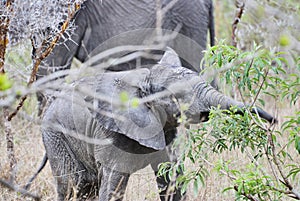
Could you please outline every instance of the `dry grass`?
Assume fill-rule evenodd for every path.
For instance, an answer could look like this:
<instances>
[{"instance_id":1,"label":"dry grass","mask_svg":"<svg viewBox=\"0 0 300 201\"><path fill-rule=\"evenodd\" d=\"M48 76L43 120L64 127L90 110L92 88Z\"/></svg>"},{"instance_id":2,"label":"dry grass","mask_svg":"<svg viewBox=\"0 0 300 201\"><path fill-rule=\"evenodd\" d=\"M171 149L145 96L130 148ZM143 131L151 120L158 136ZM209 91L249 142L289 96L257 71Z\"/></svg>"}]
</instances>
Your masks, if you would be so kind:
<instances>
[{"instance_id":1,"label":"dry grass","mask_svg":"<svg viewBox=\"0 0 300 201\"><path fill-rule=\"evenodd\" d=\"M37 169L42 159L45 152L41 136L39 129L39 126L33 123L19 117L17 117L12 121L14 138L15 148L15 155L17 160L16 175L17 180L16 183L20 186L24 186L28 180L34 173ZM41 173L37 179L33 184L31 188L33 193L40 194L43 198L42 200L54 200L55 190L54 180L51 175L51 171L48 164L45 169ZM0 158L1 156L0 165L0 178L8 179L9 175L9 163L7 158L5 134L3 125L1 125L0 136ZM0 187L0 201L10 201L27 200L21 196L17 193L12 192L5 188Z\"/></svg>"},{"instance_id":2,"label":"dry grass","mask_svg":"<svg viewBox=\"0 0 300 201\"><path fill-rule=\"evenodd\" d=\"M44 149L38 125L24 119L17 117L12 123L14 130L15 153L17 160L17 170L16 174L17 178L17 184L23 186L29 178L37 169L43 157ZM146 167L146 168L137 172L130 178L124 201L141 201L145 200L150 201L154 201L159 200L154 173L150 167ZM221 191L231 183L226 177L220 177L216 172L212 171L206 181L206 186L201 188L197 196L193 196L191 188L187 195L187 201L194 201L198 200L209 201L220 200L227 201L234 199L234 192L224 193ZM31 192L35 193L42 196L42 200L48 201L55 200L56 197L54 180L51 174L49 163L46 166L32 185ZM8 172L9 168L6 150L6 143L3 125L0 125L0 178L8 178ZM232 159L236 165L240 167L244 164L248 163L247 158L245 161L245 155L244 155L236 151L234 152L228 152L221 155L212 154L210 160L211 162L216 161L221 158L226 159ZM17 193L10 191L6 188L0 187L0 201L17 201L30 200L32 199L22 197ZM279 112L279 125L283 121L284 117L293 114L295 110L300 110L300 103L294 107L290 108L288 104L281 104ZM266 108L267 111L274 111L274 108L269 101L269 104ZM31 101L27 106L34 108L35 101ZM294 158L300 157L295 153L290 153L296 157Z\"/></svg>"}]
</instances>

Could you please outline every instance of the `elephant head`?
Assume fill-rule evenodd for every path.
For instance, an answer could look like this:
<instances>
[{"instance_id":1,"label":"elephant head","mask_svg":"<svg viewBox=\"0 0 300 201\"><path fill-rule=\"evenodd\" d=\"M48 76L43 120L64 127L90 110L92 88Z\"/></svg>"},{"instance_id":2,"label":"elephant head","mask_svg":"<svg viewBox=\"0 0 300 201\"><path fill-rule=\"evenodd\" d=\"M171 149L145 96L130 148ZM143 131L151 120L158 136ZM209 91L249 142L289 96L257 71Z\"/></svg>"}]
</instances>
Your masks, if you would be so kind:
<instances>
[{"instance_id":1,"label":"elephant head","mask_svg":"<svg viewBox=\"0 0 300 201\"><path fill-rule=\"evenodd\" d=\"M158 65L154 66L152 70L152 74L150 80L157 85L164 86L165 89L170 91L176 97L181 100L181 103L187 104L188 108L185 112L189 123L197 123L202 122L208 120L209 110L214 107L220 107L220 109L229 109L233 106L235 106L241 110L237 111L242 114L242 111L247 105L241 102L236 101L231 98L224 95L208 84L206 80L205 80L195 72L192 71L184 67L182 67L178 56L173 50L169 48L166 52ZM259 108L252 108L250 112L258 114L262 118L266 120L271 123L276 123L276 119L269 114L263 110Z\"/></svg>"}]
</instances>

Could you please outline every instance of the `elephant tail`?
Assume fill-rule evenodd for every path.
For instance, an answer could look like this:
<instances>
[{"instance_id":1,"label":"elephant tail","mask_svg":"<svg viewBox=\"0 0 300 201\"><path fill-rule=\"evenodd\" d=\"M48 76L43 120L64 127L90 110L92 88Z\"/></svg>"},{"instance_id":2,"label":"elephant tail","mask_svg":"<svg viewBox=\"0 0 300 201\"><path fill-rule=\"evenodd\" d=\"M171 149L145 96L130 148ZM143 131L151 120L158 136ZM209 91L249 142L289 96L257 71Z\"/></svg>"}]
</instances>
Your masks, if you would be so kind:
<instances>
[{"instance_id":1,"label":"elephant tail","mask_svg":"<svg viewBox=\"0 0 300 201\"><path fill-rule=\"evenodd\" d=\"M45 153L43 157L43 159L37 171L29 180L25 186L24 189L29 190L31 186L32 183L41 171L42 171L46 164L48 160L47 154Z\"/></svg>"},{"instance_id":2,"label":"elephant tail","mask_svg":"<svg viewBox=\"0 0 300 201\"><path fill-rule=\"evenodd\" d=\"M209 10L209 22L208 26L210 38L210 45L213 46L215 45L215 29L214 16L214 12L213 3L211 3Z\"/></svg>"}]
</instances>

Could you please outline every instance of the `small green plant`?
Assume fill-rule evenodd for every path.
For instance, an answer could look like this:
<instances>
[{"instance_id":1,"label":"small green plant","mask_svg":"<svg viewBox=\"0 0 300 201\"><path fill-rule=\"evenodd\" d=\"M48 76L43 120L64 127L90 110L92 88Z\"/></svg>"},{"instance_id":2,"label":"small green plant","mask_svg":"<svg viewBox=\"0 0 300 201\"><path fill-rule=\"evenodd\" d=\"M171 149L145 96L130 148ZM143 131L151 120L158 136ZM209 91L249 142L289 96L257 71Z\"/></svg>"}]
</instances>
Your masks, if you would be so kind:
<instances>
[{"instance_id":1,"label":"small green plant","mask_svg":"<svg viewBox=\"0 0 300 201\"><path fill-rule=\"evenodd\" d=\"M207 51L205 58L205 62L219 73L221 82L228 86L232 86L231 91L237 92L238 98L249 105L242 114L237 114L237 107L229 110L222 110L213 107L210 112L209 121L199 125L199 129L188 130L184 138L179 139L180 143L185 142L181 147L182 153L180 160L175 164L169 165L167 170L163 164L161 173L166 175L171 171L183 170L183 174L177 180L177 186L181 185L183 193L191 183L195 196L200 187L205 185L206 178L211 169L215 170L222 176L228 177L231 182L222 192L235 191L235 200L286 200L287 197L300 200L300 192L297 191L300 172L299 160L300 148L300 113L299 108L295 111L295 115L286 117L278 126L268 124L259 117L249 112L252 107L265 106L265 100L272 103L273 115L277 115L281 104L289 104L292 108L299 101L300 87L300 67L298 58L297 66L292 68L294 73L290 73L290 68L282 52L272 52L257 46L253 46L253 51L243 52L234 47L226 45L221 43ZM210 157L211 153L220 153L238 151L243 155L245 164L236 166L232 160L221 158L220 160L211 162ZM194 168L185 168L186 163L192 163ZM211 72L211 68L206 70Z\"/></svg>"}]
</instances>

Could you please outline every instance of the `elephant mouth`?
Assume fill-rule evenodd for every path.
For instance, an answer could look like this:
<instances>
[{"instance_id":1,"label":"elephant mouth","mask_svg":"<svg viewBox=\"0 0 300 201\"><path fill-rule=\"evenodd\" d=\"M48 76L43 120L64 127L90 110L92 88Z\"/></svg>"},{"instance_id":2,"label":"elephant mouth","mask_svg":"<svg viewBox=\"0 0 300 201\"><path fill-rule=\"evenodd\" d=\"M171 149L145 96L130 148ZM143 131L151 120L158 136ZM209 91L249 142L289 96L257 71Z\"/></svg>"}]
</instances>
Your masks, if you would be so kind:
<instances>
[{"instance_id":1,"label":"elephant mouth","mask_svg":"<svg viewBox=\"0 0 300 201\"><path fill-rule=\"evenodd\" d=\"M188 111L186 111L185 114L187 118L187 123L190 124L195 124L208 121L209 119L209 111L205 111L198 113L192 113Z\"/></svg>"}]
</instances>

